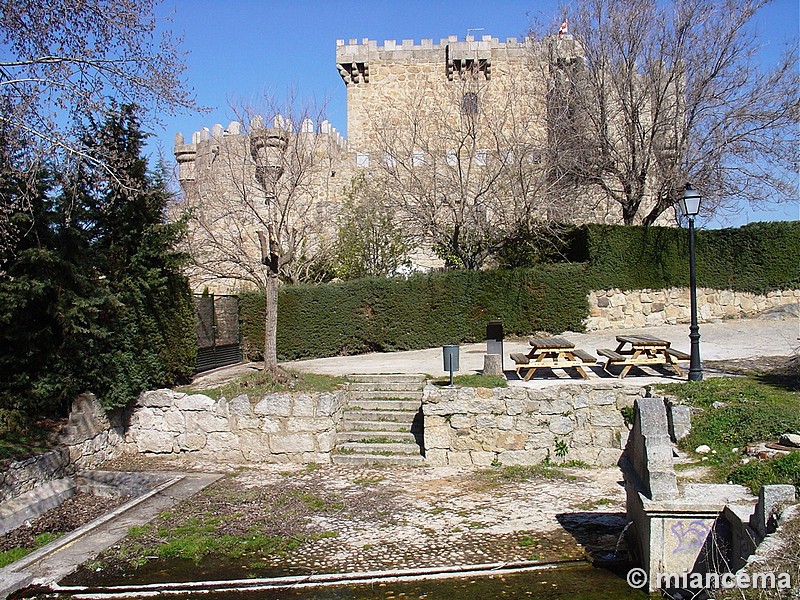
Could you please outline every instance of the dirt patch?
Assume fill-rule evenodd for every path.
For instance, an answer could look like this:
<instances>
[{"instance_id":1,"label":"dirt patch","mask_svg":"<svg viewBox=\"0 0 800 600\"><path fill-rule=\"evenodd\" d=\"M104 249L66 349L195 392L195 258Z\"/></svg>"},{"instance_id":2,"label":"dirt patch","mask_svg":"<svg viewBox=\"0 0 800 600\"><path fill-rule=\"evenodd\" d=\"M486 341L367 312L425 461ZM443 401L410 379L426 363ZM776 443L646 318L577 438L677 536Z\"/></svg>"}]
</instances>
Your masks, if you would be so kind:
<instances>
[{"instance_id":1,"label":"dirt patch","mask_svg":"<svg viewBox=\"0 0 800 600\"><path fill-rule=\"evenodd\" d=\"M64 534L74 530L99 517L123 503L128 498L116 498L100 497L85 493L79 493L56 507L26 524L0 537L0 551L6 551L15 548L32 548L35 544L35 538L43 533L58 534Z\"/></svg>"}]
</instances>

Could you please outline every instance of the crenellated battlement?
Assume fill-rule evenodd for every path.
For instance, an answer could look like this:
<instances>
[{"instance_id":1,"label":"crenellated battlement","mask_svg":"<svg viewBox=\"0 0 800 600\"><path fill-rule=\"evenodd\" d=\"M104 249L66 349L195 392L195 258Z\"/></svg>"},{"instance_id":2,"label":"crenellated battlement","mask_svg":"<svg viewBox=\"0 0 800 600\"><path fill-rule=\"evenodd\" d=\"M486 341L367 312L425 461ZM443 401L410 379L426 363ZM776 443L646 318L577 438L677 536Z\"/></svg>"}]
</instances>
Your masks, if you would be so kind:
<instances>
[{"instance_id":1,"label":"crenellated battlement","mask_svg":"<svg viewBox=\"0 0 800 600\"><path fill-rule=\"evenodd\" d=\"M247 147L249 137L251 133L266 129L263 117L256 115L250 121L247 131L243 131L241 123L232 120L226 128L217 123L210 129L206 127L192 134L191 141L187 143L182 133L176 133L174 140L174 155L179 166L179 180L184 181L194 181L196 176L195 162L212 162L220 152L223 142L239 142ZM328 120L322 120L317 128L313 121L307 118L298 125L297 135L317 138L311 146L325 147L327 152L334 154L338 152L348 152L348 145L346 140ZM294 132L295 126L291 120L277 114L272 120L271 128L280 130L290 134Z\"/></svg>"},{"instance_id":2,"label":"crenellated battlement","mask_svg":"<svg viewBox=\"0 0 800 600\"><path fill-rule=\"evenodd\" d=\"M483 35L479 40L473 36L467 36L461 41L458 36L450 36L446 38L441 38L437 45L433 39L424 39L418 44L412 39L403 39L399 43L395 40L384 40L383 45L378 45L377 41L366 38L345 40L341 39L336 40L336 48L337 62L342 62L354 57L358 58L388 60L402 60L430 58L432 60L436 59L448 48L462 48L475 52L490 52L494 50L515 50L523 52L528 50L536 44L533 39L525 37L521 42L518 38L508 38L503 42L489 35Z\"/></svg>"}]
</instances>

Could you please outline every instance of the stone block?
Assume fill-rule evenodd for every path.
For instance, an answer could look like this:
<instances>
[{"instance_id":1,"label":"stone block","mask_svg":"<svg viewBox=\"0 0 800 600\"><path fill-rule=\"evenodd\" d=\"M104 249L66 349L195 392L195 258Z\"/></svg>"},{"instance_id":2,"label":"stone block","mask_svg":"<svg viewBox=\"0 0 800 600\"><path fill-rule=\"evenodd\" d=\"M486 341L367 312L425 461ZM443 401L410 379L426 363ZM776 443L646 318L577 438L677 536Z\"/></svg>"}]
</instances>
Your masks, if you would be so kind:
<instances>
[{"instance_id":1,"label":"stone block","mask_svg":"<svg viewBox=\"0 0 800 600\"><path fill-rule=\"evenodd\" d=\"M496 427L496 422L495 417L490 415L478 414L475 418L475 427L479 429L492 428Z\"/></svg>"},{"instance_id":2,"label":"stone block","mask_svg":"<svg viewBox=\"0 0 800 600\"><path fill-rule=\"evenodd\" d=\"M313 398L307 394L295 394L293 397L291 416L300 417L313 417L315 414L315 402Z\"/></svg>"},{"instance_id":3,"label":"stone block","mask_svg":"<svg viewBox=\"0 0 800 600\"><path fill-rule=\"evenodd\" d=\"M509 416L498 416L496 419L496 427L501 430L511 430L514 425L514 421L513 417Z\"/></svg>"},{"instance_id":4,"label":"stone block","mask_svg":"<svg viewBox=\"0 0 800 600\"><path fill-rule=\"evenodd\" d=\"M528 436L523 433L504 432L497 436L496 443L497 447L504 450L521 450L525 448Z\"/></svg>"},{"instance_id":5,"label":"stone block","mask_svg":"<svg viewBox=\"0 0 800 600\"><path fill-rule=\"evenodd\" d=\"M616 409L615 404L607 408L594 408L589 410L589 422L594 427L624 427L624 419L620 411Z\"/></svg>"},{"instance_id":6,"label":"stone block","mask_svg":"<svg viewBox=\"0 0 800 600\"><path fill-rule=\"evenodd\" d=\"M269 454L268 437L260 433L249 431L239 433L239 445L243 458L248 461L257 462L265 461L265 456Z\"/></svg>"},{"instance_id":7,"label":"stone block","mask_svg":"<svg viewBox=\"0 0 800 600\"><path fill-rule=\"evenodd\" d=\"M305 433L291 433L289 434L273 434L269 436L269 445L272 452L279 453L288 453L286 454L305 452L313 452L316 450L313 435Z\"/></svg>"},{"instance_id":8,"label":"stone block","mask_svg":"<svg viewBox=\"0 0 800 600\"><path fill-rule=\"evenodd\" d=\"M473 465L484 466L489 466L495 461L497 454L493 452L481 451L471 451L470 454Z\"/></svg>"},{"instance_id":9,"label":"stone block","mask_svg":"<svg viewBox=\"0 0 800 600\"><path fill-rule=\"evenodd\" d=\"M426 427L424 435L425 445L426 449L443 448L450 448L452 444L452 439L453 429L448 425L435 427Z\"/></svg>"},{"instance_id":10,"label":"stone block","mask_svg":"<svg viewBox=\"0 0 800 600\"><path fill-rule=\"evenodd\" d=\"M751 525L758 533L761 538L775 530L777 526L777 518L785 505L794 503L796 498L796 494L794 485L789 484L787 485L763 485L759 491L759 499L754 513L751 518Z\"/></svg>"},{"instance_id":11,"label":"stone block","mask_svg":"<svg viewBox=\"0 0 800 600\"><path fill-rule=\"evenodd\" d=\"M503 357L499 354L486 354L484 357L484 361L483 374L489 376L503 376Z\"/></svg>"},{"instance_id":12,"label":"stone block","mask_svg":"<svg viewBox=\"0 0 800 600\"><path fill-rule=\"evenodd\" d=\"M291 394L269 394L262 399L253 409L255 414L260 415L278 416L287 417L291 415Z\"/></svg>"},{"instance_id":13,"label":"stone block","mask_svg":"<svg viewBox=\"0 0 800 600\"><path fill-rule=\"evenodd\" d=\"M550 416L549 430L556 435L564 435L568 434L574 430L574 423L573 418L559 415Z\"/></svg>"},{"instance_id":14,"label":"stone block","mask_svg":"<svg viewBox=\"0 0 800 600\"><path fill-rule=\"evenodd\" d=\"M261 431L265 433L278 433L282 431L282 425L281 420L275 418L265 417L261 419Z\"/></svg>"},{"instance_id":15,"label":"stone block","mask_svg":"<svg viewBox=\"0 0 800 600\"><path fill-rule=\"evenodd\" d=\"M248 416L252 414L252 406L249 397L246 395L240 395L233 399L229 403L229 410L230 414L240 417L244 416Z\"/></svg>"},{"instance_id":16,"label":"stone block","mask_svg":"<svg viewBox=\"0 0 800 600\"><path fill-rule=\"evenodd\" d=\"M321 453L329 452L333 449L336 443L337 435L335 431L329 431L327 432L320 433L316 435L317 443L317 448Z\"/></svg>"},{"instance_id":17,"label":"stone block","mask_svg":"<svg viewBox=\"0 0 800 600\"><path fill-rule=\"evenodd\" d=\"M454 428L459 429L472 427L472 418L465 414L454 414L450 419L450 425ZM426 431L428 424L426 421ZM429 424L433 426L433 423Z\"/></svg>"},{"instance_id":18,"label":"stone block","mask_svg":"<svg viewBox=\"0 0 800 600\"><path fill-rule=\"evenodd\" d=\"M293 417L286 420L286 432L299 432L318 433L332 429L334 426L332 419L322 417L318 418L310 417Z\"/></svg>"},{"instance_id":19,"label":"stone block","mask_svg":"<svg viewBox=\"0 0 800 600\"><path fill-rule=\"evenodd\" d=\"M343 405L343 393L323 393L317 394L316 399L316 412L318 416L325 416L329 417L335 415L340 410Z\"/></svg>"},{"instance_id":20,"label":"stone block","mask_svg":"<svg viewBox=\"0 0 800 600\"><path fill-rule=\"evenodd\" d=\"M184 411L208 411L209 413L213 412L215 401L209 397L202 394L194 394L176 399L174 404L177 409Z\"/></svg>"},{"instance_id":21,"label":"stone block","mask_svg":"<svg viewBox=\"0 0 800 600\"><path fill-rule=\"evenodd\" d=\"M589 399L587 395L582 394L574 397L573 400L572 405L575 410L588 407L589 405Z\"/></svg>"},{"instance_id":22,"label":"stone block","mask_svg":"<svg viewBox=\"0 0 800 600\"><path fill-rule=\"evenodd\" d=\"M157 431L153 431L141 430L137 437L136 444L138 452L143 453L154 453L158 454L167 453L172 453L175 449L176 438L175 434Z\"/></svg>"},{"instance_id":23,"label":"stone block","mask_svg":"<svg viewBox=\"0 0 800 600\"><path fill-rule=\"evenodd\" d=\"M447 465L447 457L448 451L443 449L435 449L427 450L426 448L425 456L426 462L432 465L437 466L443 466Z\"/></svg>"},{"instance_id":24,"label":"stone block","mask_svg":"<svg viewBox=\"0 0 800 600\"><path fill-rule=\"evenodd\" d=\"M211 412L203 412L191 411L186 414L186 431L199 431L208 433L215 432L229 432L231 429L228 419L216 416Z\"/></svg>"},{"instance_id":25,"label":"stone block","mask_svg":"<svg viewBox=\"0 0 800 600\"><path fill-rule=\"evenodd\" d=\"M206 451L214 453L222 453L230 451L240 451L240 437L229 432L214 432L207 435Z\"/></svg>"},{"instance_id":26,"label":"stone block","mask_svg":"<svg viewBox=\"0 0 800 600\"><path fill-rule=\"evenodd\" d=\"M206 434L199 432L189 432L178 435L177 442L178 450L184 452L192 452L201 450L206 447L207 438Z\"/></svg>"},{"instance_id":27,"label":"stone block","mask_svg":"<svg viewBox=\"0 0 800 600\"><path fill-rule=\"evenodd\" d=\"M616 401L616 394L612 391L598 391L589 395L589 401L590 405L597 406L602 406L615 405Z\"/></svg>"},{"instance_id":28,"label":"stone block","mask_svg":"<svg viewBox=\"0 0 800 600\"><path fill-rule=\"evenodd\" d=\"M552 447L555 443L556 436L549 431L538 431L527 434L525 450L540 449L544 449Z\"/></svg>"},{"instance_id":29,"label":"stone block","mask_svg":"<svg viewBox=\"0 0 800 600\"><path fill-rule=\"evenodd\" d=\"M447 456L448 464L452 466L470 466L473 464L470 452L458 452L450 451Z\"/></svg>"},{"instance_id":30,"label":"stone block","mask_svg":"<svg viewBox=\"0 0 800 600\"><path fill-rule=\"evenodd\" d=\"M184 413L174 408L166 410L163 416L163 422L164 430L171 432L180 433L184 432L186 429L186 423Z\"/></svg>"},{"instance_id":31,"label":"stone block","mask_svg":"<svg viewBox=\"0 0 800 600\"><path fill-rule=\"evenodd\" d=\"M501 464L506 465L535 465L539 464L547 457L547 450L507 450L498 454L498 459Z\"/></svg>"},{"instance_id":32,"label":"stone block","mask_svg":"<svg viewBox=\"0 0 800 600\"><path fill-rule=\"evenodd\" d=\"M670 404L667 411L669 434L673 442L678 442L689 434L691 430L691 411L690 407L681 405L674 405Z\"/></svg>"},{"instance_id":33,"label":"stone block","mask_svg":"<svg viewBox=\"0 0 800 600\"><path fill-rule=\"evenodd\" d=\"M540 402L539 406L539 410L542 414L549 415L559 415L572 412L573 408L571 400L561 398L563 399L553 399Z\"/></svg>"},{"instance_id":34,"label":"stone block","mask_svg":"<svg viewBox=\"0 0 800 600\"><path fill-rule=\"evenodd\" d=\"M136 406L156 408L172 407L177 400L186 396L186 394L166 389L160 389L152 391L146 391L141 394L137 400Z\"/></svg>"}]
</instances>

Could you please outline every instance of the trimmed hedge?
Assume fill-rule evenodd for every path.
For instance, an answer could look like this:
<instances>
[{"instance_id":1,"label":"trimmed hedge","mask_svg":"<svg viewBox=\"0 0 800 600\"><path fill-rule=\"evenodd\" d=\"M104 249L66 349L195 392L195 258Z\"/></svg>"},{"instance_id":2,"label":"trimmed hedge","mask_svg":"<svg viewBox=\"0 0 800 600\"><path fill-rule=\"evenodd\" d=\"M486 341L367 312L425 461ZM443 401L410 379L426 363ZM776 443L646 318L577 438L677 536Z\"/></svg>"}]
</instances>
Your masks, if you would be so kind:
<instances>
[{"instance_id":1,"label":"trimmed hedge","mask_svg":"<svg viewBox=\"0 0 800 600\"><path fill-rule=\"evenodd\" d=\"M487 322L494 319L502 319L505 335L523 335L535 331L582 330L582 323L588 311L587 296L590 287L586 266L561 264L539 268L482 272L462 271L400 279L362 279L339 284L283 287L279 295L278 324L278 354L280 360L362 353L372 351L391 351L427 348L445 344L484 341ZM252 359L258 358L263 345L264 299L258 292L240 295L240 317L243 335L248 339Z\"/></svg>"},{"instance_id":2,"label":"trimmed hedge","mask_svg":"<svg viewBox=\"0 0 800 600\"><path fill-rule=\"evenodd\" d=\"M791 289L800 287L800 221L753 223L742 227L716 230L696 230L696 258L697 284L702 287L759 293L777 289ZM591 267L592 278L596 289L619 288L625 290L650 288L689 287L688 230L663 227L634 227L610 225L589 225L578 229L582 232L573 236L569 255L586 255Z\"/></svg>"},{"instance_id":3,"label":"trimmed hedge","mask_svg":"<svg viewBox=\"0 0 800 600\"><path fill-rule=\"evenodd\" d=\"M279 291L278 358L284 360L360 353L427 348L445 344L483 341L488 321L501 318L506 335L527 335L537 331L581 331L588 312L587 294L592 290L618 288L625 290L689 286L688 231L675 228L586 225L567 233L567 256L578 264L557 264L528 269L471 272L459 271L401 279L376 278L313 286L285 286ZM775 289L800 288L800 222L753 223L737 229L696 230L697 283L703 287L762 293ZM254 292L240 295L240 320L250 359L260 359L263 346L264 324L264 296Z\"/></svg>"}]
</instances>

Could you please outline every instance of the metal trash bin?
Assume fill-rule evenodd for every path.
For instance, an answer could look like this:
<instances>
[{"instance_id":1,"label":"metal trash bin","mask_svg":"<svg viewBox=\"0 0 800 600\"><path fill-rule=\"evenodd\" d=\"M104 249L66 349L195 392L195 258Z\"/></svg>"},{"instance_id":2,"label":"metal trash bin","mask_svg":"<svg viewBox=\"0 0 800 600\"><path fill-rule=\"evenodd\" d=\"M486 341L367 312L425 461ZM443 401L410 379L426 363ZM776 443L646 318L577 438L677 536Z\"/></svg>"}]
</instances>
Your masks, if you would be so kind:
<instances>
[{"instance_id":1,"label":"metal trash bin","mask_svg":"<svg viewBox=\"0 0 800 600\"><path fill-rule=\"evenodd\" d=\"M487 349L486 354L497 354L504 358L503 343L504 335L502 323L500 320L492 320L487 323L486 329Z\"/></svg>"},{"instance_id":2,"label":"metal trash bin","mask_svg":"<svg viewBox=\"0 0 800 600\"><path fill-rule=\"evenodd\" d=\"M443 358L444 370L450 372L450 386L453 386L453 372L459 370L459 345L445 345L442 347L443 351Z\"/></svg>"}]
</instances>

